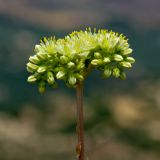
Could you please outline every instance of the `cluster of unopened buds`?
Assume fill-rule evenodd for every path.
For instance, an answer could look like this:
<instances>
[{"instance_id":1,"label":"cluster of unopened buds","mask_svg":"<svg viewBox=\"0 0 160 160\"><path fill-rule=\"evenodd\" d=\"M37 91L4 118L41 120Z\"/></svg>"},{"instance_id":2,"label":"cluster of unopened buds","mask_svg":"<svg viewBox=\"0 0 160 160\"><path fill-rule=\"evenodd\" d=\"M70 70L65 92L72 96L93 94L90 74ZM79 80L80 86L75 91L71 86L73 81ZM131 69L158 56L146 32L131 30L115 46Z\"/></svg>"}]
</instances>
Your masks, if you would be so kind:
<instances>
[{"instance_id":1,"label":"cluster of unopened buds","mask_svg":"<svg viewBox=\"0 0 160 160\"><path fill-rule=\"evenodd\" d=\"M131 68L133 63L135 62L134 58L130 56L132 50L129 46L128 41L124 35L110 31L104 30L100 30L96 31L95 28L93 31L89 28L84 31L74 31L69 35L62 39L57 39L54 37L41 39L40 44L35 46L35 54L29 58L29 63L27 63L27 69L32 75L28 77L28 82L35 83L39 83L39 90L42 94L44 92L47 84L48 84L52 87L57 87L57 80L64 80L67 86L72 87L76 87L77 83L82 83L92 69L96 68L102 71L102 75L104 78L108 78L111 76L122 79L126 79L126 75L124 71L127 68Z\"/></svg>"}]
</instances>

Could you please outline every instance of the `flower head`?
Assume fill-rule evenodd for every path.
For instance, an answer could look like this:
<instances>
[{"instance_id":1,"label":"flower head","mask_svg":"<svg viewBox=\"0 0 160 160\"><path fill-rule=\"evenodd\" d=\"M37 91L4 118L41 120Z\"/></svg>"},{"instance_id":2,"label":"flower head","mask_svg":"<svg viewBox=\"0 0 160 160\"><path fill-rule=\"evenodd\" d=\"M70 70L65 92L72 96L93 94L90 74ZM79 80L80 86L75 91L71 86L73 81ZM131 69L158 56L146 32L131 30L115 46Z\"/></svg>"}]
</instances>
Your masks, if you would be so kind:
<instances>
[{"instance_id":1,"label":"flower head","mask_svg":"<svg viewBox=\"0 0 160 160\"><path fill-rule=\"evenodd\" d=\"M27 69L32 75L28 77L28 82L35 83L39 83L39 91L44 92L47 83L48 84L53 87L57 86L57 80L64 80L67 86L72 87L76 87L77 83L82 82L88 76L89 70L95 68L101 70L104 78L108 78L111 76L122 79L126 79L126 75L124 71L127 68L131 68L133 63L135 62L134 58L129 55L133 52L132 51L125 36L111 31L103 30L93 31L89 28L84 31L75 31L70 34L62 39L55 40L55 37L47 38L43 38L38 45L35 46L35 54L29 58L29 63L27 63Z\"/></svg>"}]
</instances>

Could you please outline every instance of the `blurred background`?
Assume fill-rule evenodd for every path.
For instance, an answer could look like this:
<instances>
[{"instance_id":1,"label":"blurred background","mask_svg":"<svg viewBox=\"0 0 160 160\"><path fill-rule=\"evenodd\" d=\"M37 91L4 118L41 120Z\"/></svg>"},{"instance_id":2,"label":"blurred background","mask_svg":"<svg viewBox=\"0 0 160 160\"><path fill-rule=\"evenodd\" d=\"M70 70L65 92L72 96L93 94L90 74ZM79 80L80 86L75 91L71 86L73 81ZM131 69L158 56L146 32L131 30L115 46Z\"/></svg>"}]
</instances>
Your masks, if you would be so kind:
<instances>
[{"instance_id":1,"label":"blurred background","mask_svg":"<svg viewBox=\"0 0 160 160\"><path fill-rule=\"evenodd\" d=\"M133 56L137 60L132 70L128 72L128 76L126 82L116 79L102 80L98 71L94 71L87 80L85 84L85 139L86 157L89 160L97 160L98 158L102 160L160 160L160 67L160 0L136 0L132 1L126 0L58 0L0 0L0 66L1 70L0 75L0 160L76 160L75 147L77 141L75 131L76 124L75 121L75 91L67 88L62 82L57 90L48 89L44 95L40 95L37 90L37 86L28 84L26 80L29 75L26 70L26 64L30 55L33 55L34 46L38 43L40 38L44 36L51 36L62 37L74 30L84 29L89 26L99 28L104 28L125 34L129 38L129 42L134 50Z\"/></svg>"}]
</instances>

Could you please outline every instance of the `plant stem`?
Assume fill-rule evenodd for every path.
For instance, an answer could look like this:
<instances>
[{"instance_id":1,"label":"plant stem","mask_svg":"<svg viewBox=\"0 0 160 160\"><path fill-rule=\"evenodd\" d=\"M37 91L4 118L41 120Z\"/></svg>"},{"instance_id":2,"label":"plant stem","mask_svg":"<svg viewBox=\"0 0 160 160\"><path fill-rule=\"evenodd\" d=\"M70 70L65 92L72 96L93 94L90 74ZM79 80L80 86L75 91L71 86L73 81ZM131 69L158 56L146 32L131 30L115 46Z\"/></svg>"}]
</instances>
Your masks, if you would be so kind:
<instances>
[{"instance_id":1,"label":"plant stem","mask_svg":"<svg viewBox=\"0 0 160 160\"><path fill-rule=\"evenodd\" d=\"M77 102L77 129L78 139L78 143L76 149L78 160L84 160L84 134L83 119L83 84L81 83L79 83L76 88Z\"/></svg>"}]
</instances>

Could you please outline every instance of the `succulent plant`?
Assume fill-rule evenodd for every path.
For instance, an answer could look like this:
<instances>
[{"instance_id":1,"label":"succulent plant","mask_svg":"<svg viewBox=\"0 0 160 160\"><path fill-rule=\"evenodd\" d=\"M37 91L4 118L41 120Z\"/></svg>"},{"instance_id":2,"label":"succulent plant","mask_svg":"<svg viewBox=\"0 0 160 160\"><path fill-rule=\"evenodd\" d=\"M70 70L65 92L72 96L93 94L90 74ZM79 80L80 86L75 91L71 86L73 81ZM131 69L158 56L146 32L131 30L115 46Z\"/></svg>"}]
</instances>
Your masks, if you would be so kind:
<instances>
[{"instance_id":1,"label":"succulent plant","mask_svg":"<svg viewBox=\"0 0 160 160\"><path fill-rule=\"evenodd\" d=\"M126 76L125 70L131 68L133 63L135 62L134 58L130 56L132 51L128 43L128 39L124 36L120 34L110 31L104 29L98 30L94 29L93 32L89 27L84 31L75 31L70 34L62 39L57 39L54 37L41 39L39 44L35 46L35 54L29 58L29 63L27 63L27 69L31 74L28 78L28 82L33 83L38 83L39 87L39 92L44 93L47 84L53 88L57 87L57 80L63 80L68 87L76 88L77 94L77 125L78 143L76 148L77 154L79 160L84 160L83 119L83 83L92 69L97 69L101 71L103 78L108 78L112 76L124 80Z\"/></svg>"}]
</instances>

